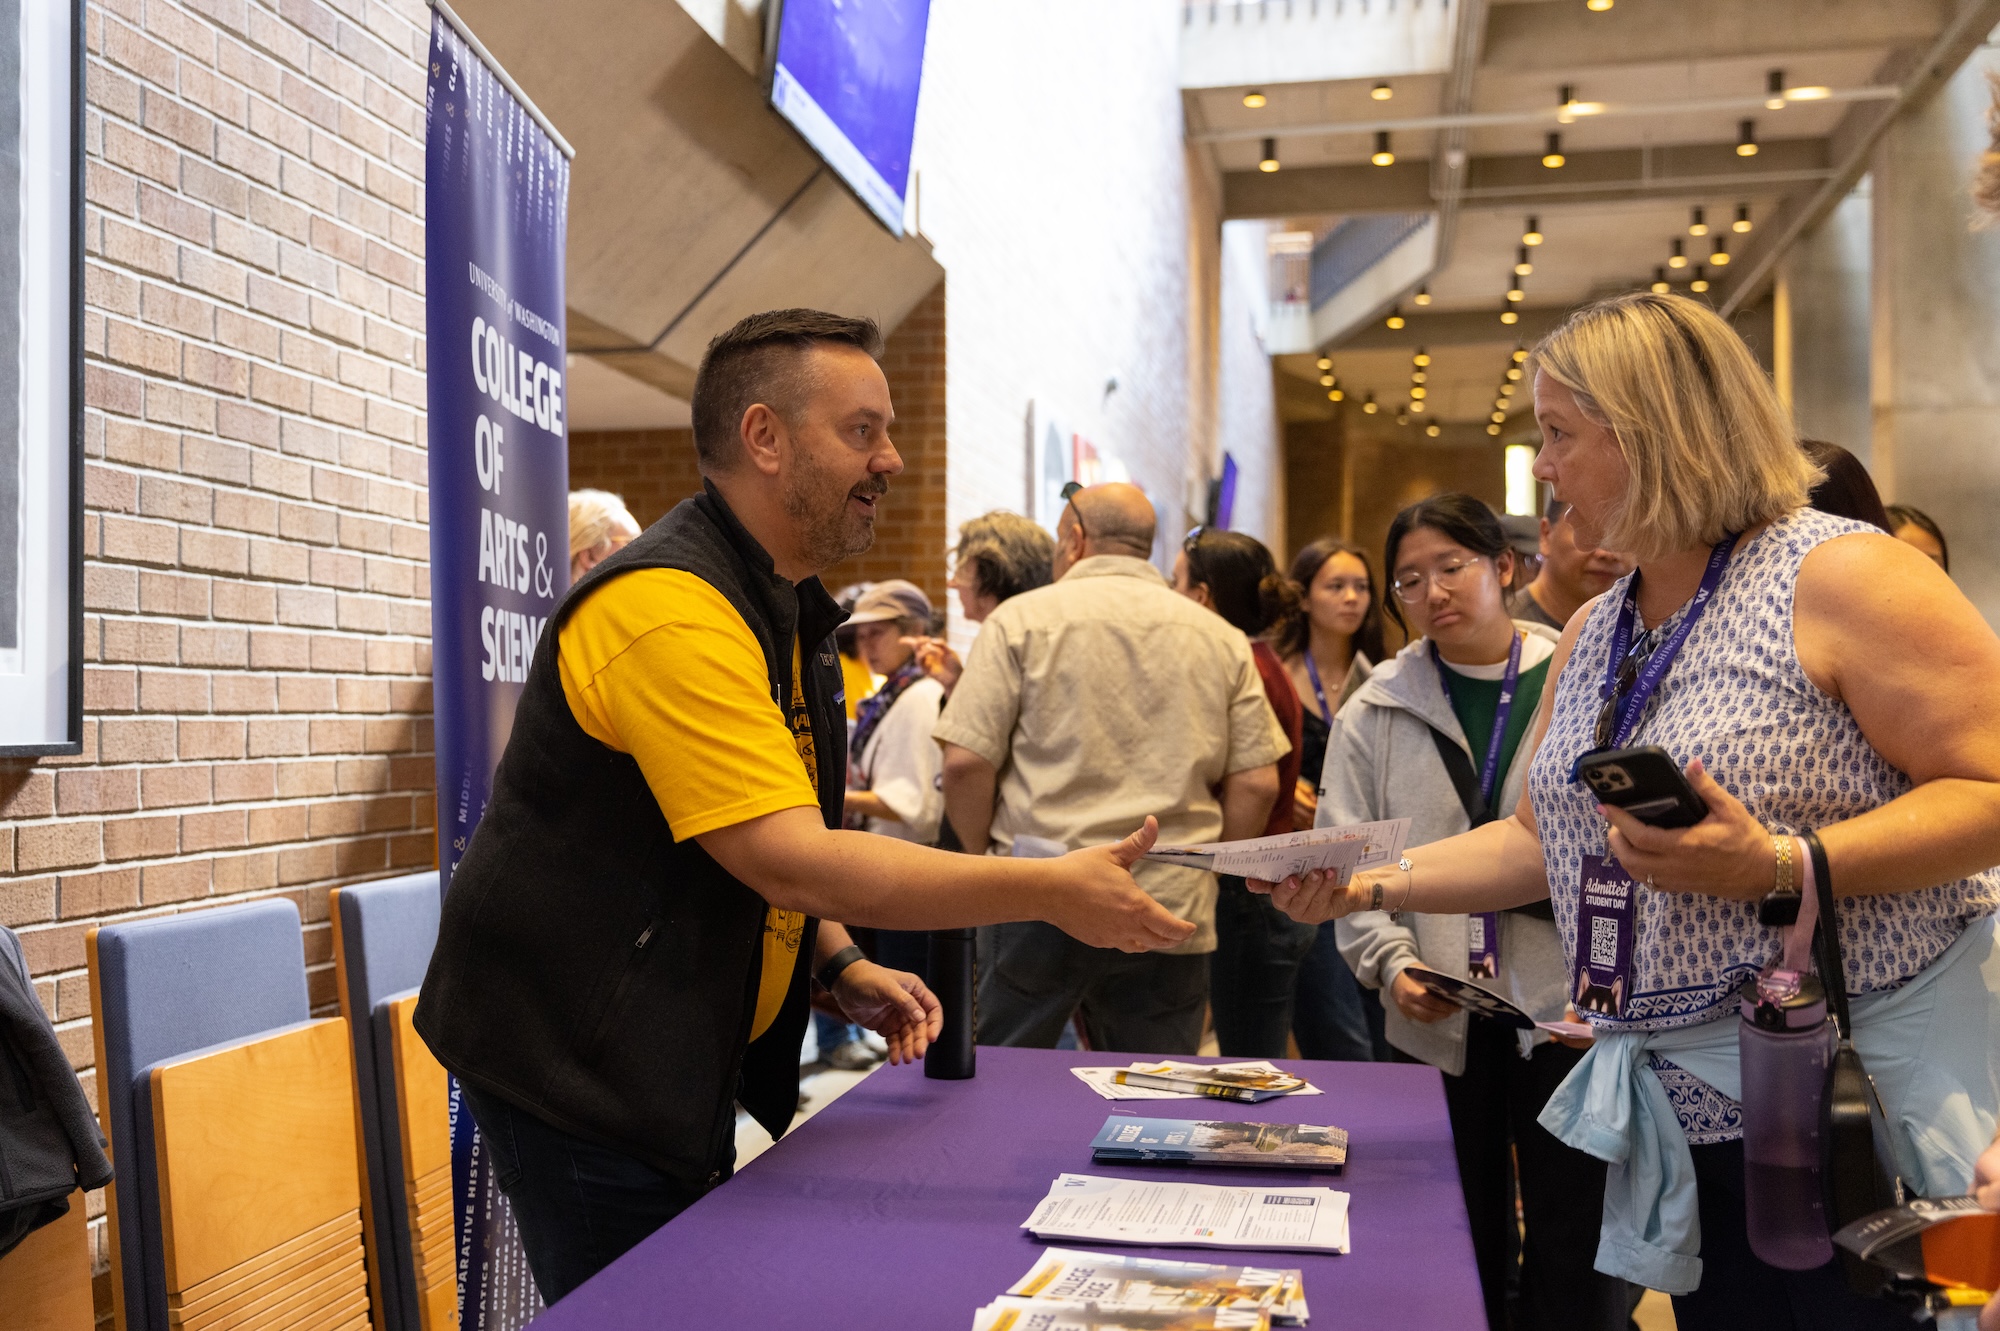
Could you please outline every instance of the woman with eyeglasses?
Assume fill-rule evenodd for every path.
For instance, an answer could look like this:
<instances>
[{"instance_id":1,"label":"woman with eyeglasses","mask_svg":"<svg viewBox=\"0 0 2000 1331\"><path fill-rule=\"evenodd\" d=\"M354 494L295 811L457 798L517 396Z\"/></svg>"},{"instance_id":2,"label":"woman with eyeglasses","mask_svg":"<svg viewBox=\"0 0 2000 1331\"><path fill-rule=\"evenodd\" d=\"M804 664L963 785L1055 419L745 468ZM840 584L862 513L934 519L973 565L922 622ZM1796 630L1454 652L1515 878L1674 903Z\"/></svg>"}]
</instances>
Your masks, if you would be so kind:
<instances>
[{"instance_id":1,"label":"woman with eyeglasses","mask_svg":"<svg viewBox=\"0 0 2000 1331\"><path fill-rule=\"evenodd\" d=\"M1624 1326L1628 1305L1625 1285L1592 1272L1604 1166L1551 1137L1534 1118L1581 1055L1537 1031L1519 1033L1435 998L1407 971L1417 967L1475 981L1502 994L1539 1021L1565 1015L1565 970L1553 920L1532 908L1524 911L1353 914L1336 925L1341 951L1361 984L1382 990L1387 1039L1400 1061L1424 1061L1442 1070L1457 1159L1489 1323L1505 1327L1518 1191L1526 1234L1519 1271L1520 1304L1510 1325L1523 1328L1611 1328ZM1317 819L1321 827L1409 817L1409 845L1420 845L1462 832L1518 802L1527 767L1523 747L1555 653L1555 631L1510 617L1505 597L1515 560L1507 532L1489 507L1469 494L1442 494L1404 508L1390 524L1383 563L1391 585L1387 608L1413 639L1397 656L1378 665L1334 719Z\"/></svg>"},{"instance_id":2,"label":"woman with eyeglasses","mask_svg":"<svg viewBox=\"0 0 2000 1331\"><path fill-rule=\"evenodd\" d=\"M1242 877L1219 874L1215 921L1217 940L1210 968L1210 1010L1221 1054L1241 1058L1280 1058L1286 1056L1298 969L1317 931L1289 919L1263 896L1250 894ZM1251 639L1252 652L1268 702L1291 747L1278 762L1279 792L1262 835L1291 832L1291 813L1284 796L1295 785L1300 758L1301 704L1278 658L1261 636L1298 610L1298 590L1277 568L1273 556L1261 542L1241 533L1197 527L1186 537L1174 567L1173 589L1212 610Z\"/></svg>"},{"instance_id":3,"label":"woman with eyeglasses","mask_svg":"<svg viewBox=\"0 0 2000 1331\"><path fill-rule=\"evenodd\" d=\"M1639 568L1571 620L1550 669L1526 795L1506 818L1409 852L1400 865L1338 885L1317 874L1275 885L1275 904L1308 922L1386 905L1405 911L1495 910L1551 899L1574 994L1597 1039L1541 1117L1554 1133L1609 1162L1598 1267L1672 1294L1681 1331L1757 1326L1866 1327L1908 1325L1906 1310L1852 1293L1837 1260L1807 1271L1779 1270L1750 1250L1738 1013L1744 987L1780 960L1785 930L1760 923L1760 902L1799 910L1822 879L1830 885L1855 1046L1882 1098L1896 1170L1925 1197L1966 1193L2000 1111L2000 962L1992 921L2000 890L2000 640L1936 564L1879 529L1805 506L1820 472L1798 445L1770 382L1738 335L1707 306L1678 296L1631 295L1582 308L1542 342L1530 362L1543 445L1534 473L1571 505L1579 543L1631 552ZM1576 776L1585 755L1640 746L1660 747L1707 809L1693 826L1664 829L1600 801Z\"/></svg>"}]
</instances>

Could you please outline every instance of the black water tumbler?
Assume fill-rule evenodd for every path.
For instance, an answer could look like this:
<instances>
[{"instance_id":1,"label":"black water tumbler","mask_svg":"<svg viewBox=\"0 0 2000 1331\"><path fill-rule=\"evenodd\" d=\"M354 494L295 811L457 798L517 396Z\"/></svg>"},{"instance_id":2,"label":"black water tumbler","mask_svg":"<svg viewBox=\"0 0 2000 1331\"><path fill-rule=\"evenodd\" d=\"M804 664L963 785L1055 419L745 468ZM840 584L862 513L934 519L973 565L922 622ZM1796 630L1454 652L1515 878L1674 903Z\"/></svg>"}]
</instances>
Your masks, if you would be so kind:
<instances>
[{"instance_id":1,"label":"black water tumbler","mask_svg":"<svg viewBox=\"0 0 2000 1331\"><path fill-rule=\"evenodd\" d=\"M969 1079L975 1075L975 929L961 928L931 931L929 939L929 981L943 1009L943 1024L939 1036L932 1041L925 1057L925 1076L938 1079Z\"/></svg>"}]
</instances>

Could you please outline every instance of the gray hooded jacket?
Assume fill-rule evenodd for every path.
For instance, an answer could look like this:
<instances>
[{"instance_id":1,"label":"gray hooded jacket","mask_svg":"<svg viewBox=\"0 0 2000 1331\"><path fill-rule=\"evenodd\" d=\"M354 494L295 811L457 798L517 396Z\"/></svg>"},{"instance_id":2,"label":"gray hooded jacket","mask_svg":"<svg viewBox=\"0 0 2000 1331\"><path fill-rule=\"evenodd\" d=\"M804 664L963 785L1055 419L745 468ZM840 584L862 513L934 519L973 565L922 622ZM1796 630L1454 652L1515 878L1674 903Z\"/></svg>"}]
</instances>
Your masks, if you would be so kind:
<instances>
[{"instance_id":1,"label":"gray hooded jacket","mask_svg":"<svg viewBox=\"0 0 2000 1331\"><path fill-rule=\"evenodd\" d=\"M1409 816L1412 821L1408 842L1412 848L1468 830L1469 821L1429 731L1432 726L1466 750L1476 771L1483 755L1473 755L1429 656L1427 640L1418 639L1376 670L1337 714L1329 742L1316 823L1325 827ZM1468 975L1468 924L1466 915L1356 913L1336 924L1339 948L1361 984L1387 990L1404 968L1415 963L1462 978ZM1567 967L1553 922L1507 911L1500 917L1500 975L1488 984L1538 1020L1560 1020L1565 1008ZM1452 1075L1462 1074L1468 1016L1462 1012L1432 1024L1408 1020L1385 994L1386 1036L1393 1046ZM1521 797L1531 755L1524 746L1510 765L1496 805L1501 817L1511 813ZM1515 621L1523 631L1554 643L1558 634L1536 623ZM1522 1034L1522 1054L1549 1036L1536 1030Z\"/></svg>"}]
</instances>

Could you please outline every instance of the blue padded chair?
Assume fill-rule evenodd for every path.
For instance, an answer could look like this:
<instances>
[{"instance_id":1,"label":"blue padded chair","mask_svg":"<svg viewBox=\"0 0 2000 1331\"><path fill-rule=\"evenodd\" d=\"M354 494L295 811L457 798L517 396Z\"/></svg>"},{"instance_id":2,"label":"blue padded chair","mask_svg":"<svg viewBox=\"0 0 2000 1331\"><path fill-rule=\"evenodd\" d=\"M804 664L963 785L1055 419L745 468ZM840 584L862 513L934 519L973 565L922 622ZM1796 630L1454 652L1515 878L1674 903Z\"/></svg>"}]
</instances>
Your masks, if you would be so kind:
<instances>
[{"instance_id":1,"label":"blue padded chair","mask_svg":"<svg viewBox=\"0 0 2000 1331\"><path fill-rule=\"evenodd\" d=\"M127 1331L169 1331L169 1313L151 1089L153 1067L193 1052L311 1020L299 913L290 900L276 899L103 927L88 933L100 1096L117 1175L111 1188L114 1211L112 1274L119 1324Z\"/></svg>"},{"instance_id":2,"label":"blue padded chair","mask_svg":"<svg viewBox=\"0 0 2000 1331\"><path fill-rule=\"evenodd\" d=\"M418 1268L423 1246L412 1241L411 1192L399 1109L396 1018L398 1002L412 997L427 969L438 934L441 900L440 875L435 871L337 888L331 895L336 975L341 1011L349 1023L366 1164L372 1287L381 1331L424 1331L425 1282Z\"/></svg>"}]
</instances>

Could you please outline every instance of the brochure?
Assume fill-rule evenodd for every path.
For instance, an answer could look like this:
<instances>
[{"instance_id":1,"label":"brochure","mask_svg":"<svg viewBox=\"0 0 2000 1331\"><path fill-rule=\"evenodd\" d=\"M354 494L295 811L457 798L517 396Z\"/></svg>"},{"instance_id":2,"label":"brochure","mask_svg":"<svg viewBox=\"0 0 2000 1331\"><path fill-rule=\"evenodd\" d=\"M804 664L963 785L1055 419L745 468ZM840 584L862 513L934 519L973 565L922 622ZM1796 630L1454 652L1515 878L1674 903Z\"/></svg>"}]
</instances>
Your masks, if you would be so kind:
<instances>
[{"instance_id":1,"label":"brochure","mask_svg":"<svg viewBox=\"0 0 2000 1331\"><path fill-rule=\"evenodd\" d=\"M1349 1248L1348 1194L1325 1188L1232 1187L1150 1180L1130 1180L1064 1173L1022 1226L1038 1238L1155 1245L1311 1251L1345 1253Z\"/></svg>"},{"instance_id":2,"label":"brochure","mask_svg":"<svg viewBox=\"0 0 2000 1331\"><path fill-rule=\"evenodd\" d=\"M1171 1308L1103 1303L1053 1301L1002 1296L976 1312L972 1331L1267 1331L1272 1323L1266 1310L1259 1308L1186 1307Z\"/></svg>"},{"instance_id":3,"label":"brochure","mask_svg":"<svg viewBox=\"0 0 2000 1331\"><path fill-rule=\"evenodd\" d=\"M1321 828L1300 832L1235 841L1156 848L1143 857L1148 860L1274 882L1313 870L1337 870L1342 886L1358 871L1395 863L1401 856L1410 824L1409 818L1334 828Z\"/></svg>"},{"instance_id":4,"label":"brochure","mask_svg":"<svg viewBox=\"0 0 2000 1331\"><path fill-rule=\"evenodd\" d=\"M1566 1021L1538 1022L1502 995L1471 981L1418 965L1411 965L1402 972L1432 995L1475 1015L1489 1019L1509 1028L1521 1030L1542 1029L1552 1033L1582 1039L1593 1039L1594 1031L1587 1023Z\"/></svg>"},{"instance_id":5,"label":"brochure","mask_svg":"<svg viewBox=\"0 0 2000 1331\"><path fill-rule=\"evenodd\" d=\"M1174 1120L1109 1115L1092 1144L1094 1159L1100 1163L1151 1161L1288 1168L1337 1173L1345 1166L1349 1134L1334 1126Z\"/></svg>"},{"instance_id":6,"label":"brochure","mask_svg":"<svg viewBox=\"0 0 2000 1331\"><path fill-rule=\"evenodd\" d=\"M1185 1262L1049 1248L1030 1272L1005 1291L1009 1296L1159 1308L1266 1308L1279 1325L1302 1325L1308 1317L1300 1270Z\"/></svg>"},{"instance_id":7,"label":"brochure","mask_svg":"<svg viewBox=\"0 0 2000 1331\"><path fill-rule=\"evenodd\" d=\"M1302 1079L1272 1067L1268 1071L1223 1065L1204 1065L1173 1061L1136 1063L1115 1073L1114 1080L1117 1084L1169 1090L1249 1103L1259 1102L1295 1091L1307 1085Z\"/></svg>"},{"instance_id":8,"label":"brochure","mask_svg":"<svg viewBox=\"0 0 2000 1331\"><path fill-rule=\"evenodd\" d=\"M1143 1074L1158 1068L1160 1064L1134 1063L1125 1067L1073 1067L1072 1072L1106 1100L1204 1099L1204 1091L1175 1083L1172 1087L1121 1081L1120 1074L1137 1072ZM1237 1074L1250 1073L1279 1077L1288 1076L1269 1061L1257 1060L1215 1064L1178 1063L1181 1067L1193 1069L1213 1080L1220 1079L1215 1074ZM1285 1094L1302 1095L1320 1095L1322 1090L1302 1081L1298 1086Z\"/></svg>"}]
</instances>

